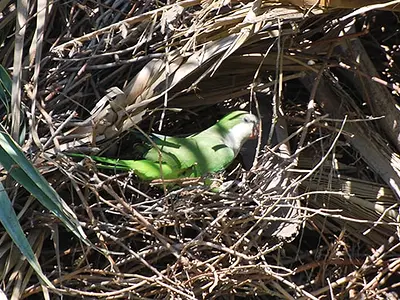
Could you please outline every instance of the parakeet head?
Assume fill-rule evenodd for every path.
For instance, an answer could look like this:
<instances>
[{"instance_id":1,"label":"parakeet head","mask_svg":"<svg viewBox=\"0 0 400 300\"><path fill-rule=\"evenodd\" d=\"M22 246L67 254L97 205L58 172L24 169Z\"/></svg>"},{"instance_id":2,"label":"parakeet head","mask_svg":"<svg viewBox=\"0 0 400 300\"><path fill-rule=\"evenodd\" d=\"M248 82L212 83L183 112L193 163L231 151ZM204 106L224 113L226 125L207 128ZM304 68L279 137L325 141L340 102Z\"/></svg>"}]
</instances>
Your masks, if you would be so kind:
<instances>
[{"instance_id":1,"label":"parakeet head","mask_svg":"<svg viewBox=\"0 0 400 300\"><path fill-rule=\"evenodd\" d=\"M232 148L236 155L242 146L248 139L252 139L258 137L259 126L259 122L258 118L254 115L245 111L235 111L230 113L221 119L217 124L219 129L224 132L223 136L224 142L227 146Z\"/></svg>"}]
</instances>

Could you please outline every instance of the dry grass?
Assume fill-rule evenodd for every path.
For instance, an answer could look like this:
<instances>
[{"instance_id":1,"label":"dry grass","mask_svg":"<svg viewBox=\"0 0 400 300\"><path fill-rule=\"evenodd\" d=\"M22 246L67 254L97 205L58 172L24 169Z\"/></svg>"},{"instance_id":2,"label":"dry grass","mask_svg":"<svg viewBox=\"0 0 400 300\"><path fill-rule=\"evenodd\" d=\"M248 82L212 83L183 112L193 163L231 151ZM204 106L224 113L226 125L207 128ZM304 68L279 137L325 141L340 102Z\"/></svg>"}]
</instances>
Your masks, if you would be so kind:
<instances>
[{"instance_id":1,"label":"dry grass","mask_svg":"<svg viewBox=\"0 0 400 300\"><path fill-rule=\"evenodd\" d=\"M27 26L28 32L43 26L43 57L36 67L33 53L22 65L31 67L22 75L26 83L23 99L30 123L24 145L40 170L75 211L92 241L111 252L106 257L83 245L61 227L56 219L36 205L28 205L21 221L33 242L43 269L61 293L70 298L169 298L184 299L246 297L260 298L313 299L324 296L341 299L360 297L379 299L394 296L398 288L400 170L398 113L395 102L399 97L398 72L395 55L398 50L397 15L393 12L334 10L306 9L271 1L237 2L188 0L170 5L160 2L56 2L51 5L45 20ZM257 158L248 172L237 163L219 177L237 181L217 195L199 182L187 182L178 189L162 189L138 182L134 175L99 171L90 161L76 161L62 154L65 149L128 157L133 149L131 131L139 126L145 131L152 129L171 135L195 132L207 127L226 111L241 106L263 116L263 133L258 143L246 147L256 149ZM41 287L30 274L27 266L18 264L18 257L11 251L1 257L1 264L9 263L8 270L3 272L3 288L24 298L40 293ZM9 56L12 40L9 36L0 49L3 65L10 68L15 58ZM25 202L26 194L15 195L17 207ZM27 34L24 45L33 45L32 34ZM246 164L254 154L250 151L243 155ZM9 250L11 246L4 241L1 246Z\"/></svg>"}]
</instances>

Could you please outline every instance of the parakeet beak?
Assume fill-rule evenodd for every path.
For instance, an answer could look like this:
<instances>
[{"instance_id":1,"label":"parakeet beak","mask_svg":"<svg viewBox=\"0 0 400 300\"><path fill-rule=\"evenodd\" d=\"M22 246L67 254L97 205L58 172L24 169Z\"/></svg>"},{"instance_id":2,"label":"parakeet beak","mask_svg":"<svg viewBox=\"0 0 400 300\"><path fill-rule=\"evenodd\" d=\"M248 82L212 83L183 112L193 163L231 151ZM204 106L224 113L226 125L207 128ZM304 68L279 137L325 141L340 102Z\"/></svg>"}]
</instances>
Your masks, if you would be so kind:
<instances>
[{"instance_id":1,"label":"parakeet beak","mask_svg":"<svg viewBox=\"0 0 400 300\"><path fill-rule=\"evenodd\" d=\"M250 136L250 139L256 139L258 137L260 130L260 122L258 122L254 124L252 132Z\"/></svg>"}]
</instances>

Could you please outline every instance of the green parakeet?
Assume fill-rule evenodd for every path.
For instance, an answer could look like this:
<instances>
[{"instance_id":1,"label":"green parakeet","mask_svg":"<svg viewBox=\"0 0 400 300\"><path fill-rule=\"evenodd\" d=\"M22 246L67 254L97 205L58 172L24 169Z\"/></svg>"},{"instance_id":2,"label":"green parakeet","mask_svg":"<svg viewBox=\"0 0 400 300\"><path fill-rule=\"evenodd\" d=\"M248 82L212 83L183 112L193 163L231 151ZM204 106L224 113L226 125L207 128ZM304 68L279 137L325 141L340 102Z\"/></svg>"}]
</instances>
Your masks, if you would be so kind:
<instances>
[{"instance_id":1,"label":"green parakeet","mask_svg":"<svg viewBox=\"0 0 400 300\"><path fill-rule=\"evenodd\" d=\"M143 159L135 160L122 160L96 156L89 156L94 160L101 163L98 167L121 170L132 170L141 180L148 181L160 179L173 179L189 177L199 177L209 173L214 173L223 170L232 162L239 152L243 144L248 140L257 136L259 123L256 116L245 111L234 111L224 117L214 125L203 131L184 138L180 137L173 137L157 135L152 136L152 140L157 147L153 145L143 155Z\"/></svg>"}]
</instances>

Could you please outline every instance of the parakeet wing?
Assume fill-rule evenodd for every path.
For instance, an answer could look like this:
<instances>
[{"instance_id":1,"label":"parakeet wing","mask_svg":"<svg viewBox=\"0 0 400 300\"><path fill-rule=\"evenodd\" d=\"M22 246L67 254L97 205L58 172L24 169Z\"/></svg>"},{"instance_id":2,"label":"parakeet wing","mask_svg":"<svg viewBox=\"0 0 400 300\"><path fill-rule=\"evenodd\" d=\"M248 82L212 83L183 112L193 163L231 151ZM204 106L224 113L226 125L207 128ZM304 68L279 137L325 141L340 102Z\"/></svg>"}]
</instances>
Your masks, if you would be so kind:
<instances>
[{"instance_id":1,"label":"parakeet wing","mask_svg":"<svg viewBox=\"0 0 400 300\"><path fill-rule=\"evenodd\" d=\"M150 149L144 158L151 161L158 162L161 158L161 162L165 163L173 169L179 170L193 169L194 173L193 176L200 176L210 172L220 171L230 164L234 158L234 152L230 148L223 144L219 137L210 137L206 139L202 138L198 138L194 137L180 138L169 137L159 146L158 150L154 148Z\"/></svg>"}]
</instances>

